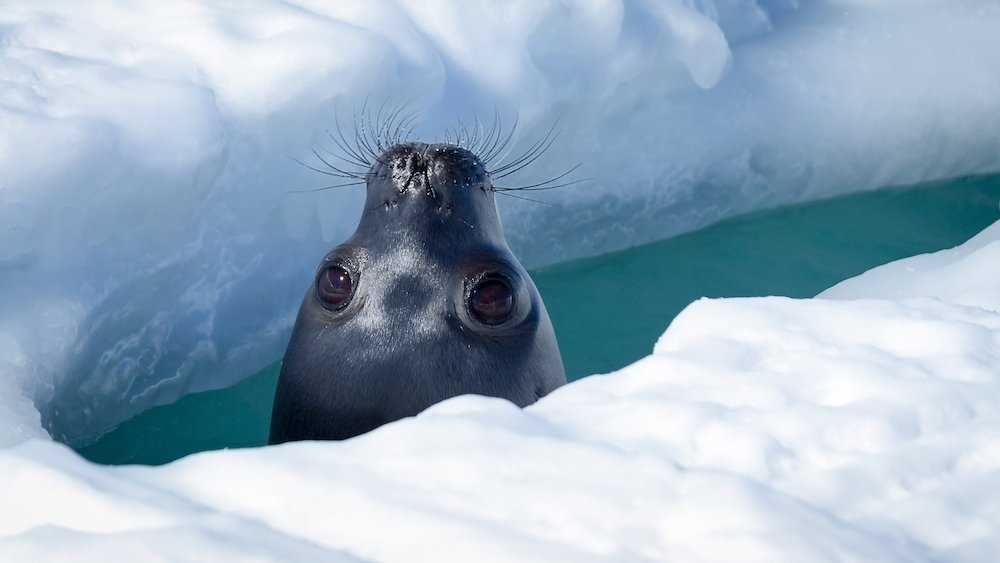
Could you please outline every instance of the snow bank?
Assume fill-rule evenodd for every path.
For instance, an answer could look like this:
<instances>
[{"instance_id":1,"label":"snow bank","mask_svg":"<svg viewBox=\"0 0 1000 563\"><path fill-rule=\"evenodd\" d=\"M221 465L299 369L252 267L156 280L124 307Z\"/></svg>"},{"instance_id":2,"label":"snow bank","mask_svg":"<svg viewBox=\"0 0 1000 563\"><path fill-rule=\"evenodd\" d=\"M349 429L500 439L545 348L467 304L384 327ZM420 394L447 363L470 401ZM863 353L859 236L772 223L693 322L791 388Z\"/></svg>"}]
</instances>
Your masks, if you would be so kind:
<instances>
[{"instance_id":1,"label":"snow bank","mask_svg":"<svg viewBox=\"0 0 1000 563\"><path fill-rule=\"evenodd\" d=\"M420 134L434 137L461 117L521 114L521 149L561 114L563 136L549 156L515 182L531 183L581 160L591 185L543 194L559 207L500 201L513 246L531 264L618 248L688 230L745 210L851 191L1000 169L1000 5L991 0L816 0L747 0L436 2L420 0L338 2L257 0L234 9L228 2L8 2L0 12L0 382L39 407L45 427L60 440L81 444L143 409L192 391L227 385L279 356L310 270L323 251L352 231L362 198L361 190L290 196L287 189L321 186L324 179L293 163L315 146L325 147L335 105L348 115L365 100L409 100L426 117Z\"/></svg>"},{"instance_id":2,"label":"snow bank","mask_svg":"<svg viewBox=\"0 0 1000 563\"><path fill-rule=\"evenodd\" d=\"M613 374L576 381L523 411L502 400L466 396L443 402L420 415L342 443L295 443L274 447L197 454L162 467L103 467L90 464L56 442L34 440L0 451L0 559L78 561L208 559L212 560L541 561L992 561L1000 545L1000 295L974 289L1000 285L999 222L961 248L891 263L830 290L831 296L859 298L869 291L881 299L702 299L676 317L650 356ZM892 298L891 276L898 276L900 298ZM947 285L960 272L964 283Z\"/></svg>"},{"instance_id":3,"label":"snow bank","mask_svg":"<svg viewBox=\"0 0 1000 563\"><path fill-rule=\"evenodd\" d=\"M1000 223L995 223L959 247L934 253L917 256L876 268L838 284L820 294L821 298L841 299L874 298L938 298L953 303L1000 312Z\"/></svg>"}]
</instances>

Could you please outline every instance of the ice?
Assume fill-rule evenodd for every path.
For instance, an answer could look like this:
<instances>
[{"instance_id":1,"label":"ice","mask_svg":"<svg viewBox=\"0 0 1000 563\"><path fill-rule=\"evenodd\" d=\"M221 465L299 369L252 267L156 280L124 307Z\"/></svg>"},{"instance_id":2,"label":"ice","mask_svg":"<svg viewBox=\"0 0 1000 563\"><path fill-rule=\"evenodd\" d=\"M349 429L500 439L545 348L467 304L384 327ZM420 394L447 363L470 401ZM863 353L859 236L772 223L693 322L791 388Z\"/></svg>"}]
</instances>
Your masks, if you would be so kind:
<instances>
[{"instance_id":1,"label":"ice","mask_svg":"<svg viewBox=\"0 0 1000 563\"><path fill-rule=\"evenodd\" d=\"M1000 221L961 247L884 265L829 290L822 298L798 300L780 297L700 300L687 307L671 324L649 356L616 372L575 381L524 410L500 399L462 396L349 441L292 443L274 447L200 453L160 467L103 467L86 462L66 446L50 440L29 440L0 451L0 560L137 561L177 560L556 561L993 561L1000 543L1000 339L1000 262L995 261Z\"/></svg>"},{"instance_id":2,"label":"ice","mask_svg":"<svg viewBox=\"0 0 1000 563\"><path fill-rule=\"evenodd\" d=\"M299 300L318 256L352 231L363 199L361 190L289 195L291 189L323 186L325 179L291 160L310 159L311 147L329 148L334 107L347 119L362 105L407 102L425 117L418 134L432 138L472 115L521 117L515 150L522 150L558 118L563 135L545 159L511 182L528 183L548 177L579 161L591 183L540 194L556 207L504 198L499 201L511 244L529 266L620 248L690 230L743 211L877 187L1000 170L1000 5L991 0L862 1L846 0L705 0L556 2L296 1L257 0L237 8L225 2L8 2L0 12L0 230L0 386L38 406L45 427L58 440L84 445L129 416L189 392L228 385L279 357Z\"/></svg>"}]
</instances>

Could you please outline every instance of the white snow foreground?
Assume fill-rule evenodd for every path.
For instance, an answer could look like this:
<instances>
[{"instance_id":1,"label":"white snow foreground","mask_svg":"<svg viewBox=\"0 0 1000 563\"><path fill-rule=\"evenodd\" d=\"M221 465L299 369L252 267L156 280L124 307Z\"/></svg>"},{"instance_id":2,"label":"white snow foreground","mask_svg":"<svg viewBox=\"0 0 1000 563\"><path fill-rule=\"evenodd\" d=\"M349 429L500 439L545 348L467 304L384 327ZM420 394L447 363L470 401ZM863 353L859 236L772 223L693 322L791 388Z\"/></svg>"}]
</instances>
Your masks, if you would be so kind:
<instances>
[{"instance_id":1,"label":"white snow foreground","mask_svg":"<svg viewBox=\"0 0 1000 563\"><path fill-rule=\"evenodd\" d=\"M273 447L197 454L162 467L101 467L84 461L62 444L34 439L0 452L0 560L138 561L183 560L326 561L992 561L1000 550L1000 248L1000 221L961 247L885 265L829 290L830 298L878 295L878 300L768 298L701 300L688 307L668 328L652 355L611 375L595 376L567 385L523 412L503 400L462 396L356 439L338 443L296 443Z\"/></svg>"},{"instance_id":2,"label":"white snow foreground","mask_svg":"<svg viewBox=\"0 0 1000 563\"><path fill-rule=\"evenodd\" d=\"M499 198L512 247L529 265L620 248L690 230L748 210L842 193L1000 170L1000 4L994 0L638 0L544 1L310 0L67 2L3 2L0 8L0 389L25 399L0 406L21 417L19 437L35 434L37 404L45 427L60 440L82 445L134 414L190 392L229 385L279 357L315 261L354 228L363 196L361 189L292 195L286 191L331 184L291 159L319 164L309 149L328 149L335 105L350 131L351 112L368 97L373 104L413 96L412 106L426 117L418 133L430 138L476 113L488 121L495 108L522 117L517 151L537 140L559 115L563 134L552 151L509 185L530 185L583 161L579 176L595 178L590 184L539 194L557 207Z\"/></svg>"}]
</instances>

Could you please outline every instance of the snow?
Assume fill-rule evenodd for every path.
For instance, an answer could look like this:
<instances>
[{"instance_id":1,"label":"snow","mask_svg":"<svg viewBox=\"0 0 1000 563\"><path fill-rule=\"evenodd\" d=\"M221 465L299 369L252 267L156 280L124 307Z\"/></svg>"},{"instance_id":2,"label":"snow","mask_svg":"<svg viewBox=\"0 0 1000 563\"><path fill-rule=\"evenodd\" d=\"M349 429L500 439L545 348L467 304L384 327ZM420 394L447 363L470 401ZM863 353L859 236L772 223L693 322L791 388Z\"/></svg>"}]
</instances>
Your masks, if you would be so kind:
<instances>
[{"instance_id":1,"label":"snow","mask_svg":"<svg viewBox=\"0 0 1000 563\"><path fill-rule=\"evenodd\" d=\"M499 202L512 246L529 266L620 248L686 231L747 210L866 189L1000 170L1000 5L992 0L703 0L562 2L529 0L513 2L256 0L248 3L137 0L133 2L7 2L0 11L0 384L37 406L47 431L66 443L85 444L131 415L189 392L229 385L279 357L310 270L325 251L352 231L362 203L361 190L289 195L288 189L323 186L323 179L291 160L310 159L310 148L333 148L326 136L336 107L346 121L365 102L409 103L424 116L418 135L430 139L470 116L520 115L519 151L559 117L562 136L549 155L513 182L531 184L581 161L588 184L539 194L557 207L503 198Z\"/></svg>"},{"instance_id":2,"label":"snow","mask_svg":"<svg viewBox=\"0 0 1000 563\"><path fill-rule=\"evenodd\" d=\"M324 142L335 107L348 116L366 100L408 101L425 116L420 134L431 139L469 115L519 114L521 149L559 116L563 135L548 157L518 180L528 184L582 160L589 185L544 194L556 207L499 201L511 243L529 265L619 248L686 231L744 211L854 191L1000 170L1000 5L990 0L706 0L555 2L328 2L259 0L236 9L223 2L88 2L5 3L0 11L0 509L0 560L223 560L824 561L919 560L990 561L1000 543L1000 240L999 224L957 249L896 262L837 285L814 300L768 299L698 300L675 319L650 356L615 373L574 382L524 412L498 400L462 396L355 440L198 454L160 468L94 466L50 438L81 445L135 413L192 391L228 385L279 356L310 270L322 252L351 233L362 202L361 191L292 196L286 191L323 182L293 162Z\"/></svg>"},{"instance_id":3,"label":"snow","mask_svg":"<svg viewBox=\"0 0 1000 563\"><path fill-rule=\"evenodd\" d=\"M32 439L0 451L0 499L0 559L90 561L254 560L379 561L992 561L1000 547L1000 319L999 222L958 248L896 261L842 283L816 299L763 298L703 299L691 304L671 324L649 356L616 372L572 382L523 411L500 399L463 396L346 442L303 442L263 448L200 453L160 467L93 465L55 441Z\"/></svg>"},{"instance_id":4,"label":"snow","mask_svg":"<svg viewBox=\"0 0 1000 563\"><path fill-rule=\"evenodd\" d=\"M511 243L529 265L618 248L686 231L744 211L854 191L1000 170L1000 5L990 0L704 0L556 2L328 2L259 0L236 9L223 2L87 2L5 3L0 11L0 509L0 561L99 561L251 560L788 561L990 561L1000 549L1000 225L957 248L895 262L839 284L812 301L780 298L700 300L675 319L650 356L617 372L576 381L523 412L502 401L463 396L354 440L197 454L160 468L95 466L54 440L83 444L133 414L188 392L227 385L279 356L314 260L352 230L363 198L360 191L291 196L285 191L323 181L293 162L323 142L335 107L348 116L366 100L408 101L425 116L420 135L432 138L471 115L519 114L521 149L559 116L563 135L548 157L519 180L528 184L582 160L591 184L544 194L556 207L499 201Z\"/></svg>"},{"instance_id":5,"label":"snow","mask_svg":"<svg viewBox=\"0 0 1000 563\"><path fill-rule=\"evenodd\" d=\"M997 272L1000 265L1000 222L988 228L959 247L935 253L918 256L868 271L861 275L843 282L821 293L819 297L835 299L852 299L865 297L886 298L940 298L956 304L995 310L1000 302L1000 287L992 273Z\"/></svg>"}]
</instances>

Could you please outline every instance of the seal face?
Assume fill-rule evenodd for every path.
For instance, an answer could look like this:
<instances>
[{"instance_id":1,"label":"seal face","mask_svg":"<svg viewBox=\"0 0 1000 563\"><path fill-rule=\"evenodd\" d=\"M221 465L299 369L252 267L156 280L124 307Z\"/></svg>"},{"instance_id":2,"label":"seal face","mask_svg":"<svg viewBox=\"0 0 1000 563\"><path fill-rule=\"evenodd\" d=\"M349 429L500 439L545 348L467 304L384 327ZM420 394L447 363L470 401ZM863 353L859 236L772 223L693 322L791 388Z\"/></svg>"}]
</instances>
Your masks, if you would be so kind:
<instances>
[{"instance_id":1,"label":"seal face","mask_svg":"<svg viewBox=\"0 0 1000 563\"><path fill-rule=\"evenodd\" d=\"M512 254L504 238L488 172L474 153L453 144L401 143L386 149L368 172L366 205L355 234L325 256L303 301L284 359L273 406L270 443L310 439L344 439L367 432L385 423L416 414L442 400L464 393L504 398L524 407L566 382L564 370L554 333L543 303L529 275Z\"/></svg>"}]
</instances>

